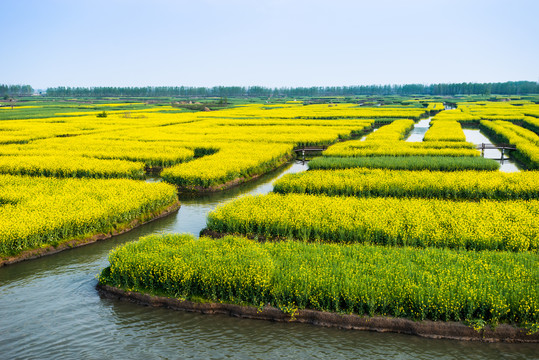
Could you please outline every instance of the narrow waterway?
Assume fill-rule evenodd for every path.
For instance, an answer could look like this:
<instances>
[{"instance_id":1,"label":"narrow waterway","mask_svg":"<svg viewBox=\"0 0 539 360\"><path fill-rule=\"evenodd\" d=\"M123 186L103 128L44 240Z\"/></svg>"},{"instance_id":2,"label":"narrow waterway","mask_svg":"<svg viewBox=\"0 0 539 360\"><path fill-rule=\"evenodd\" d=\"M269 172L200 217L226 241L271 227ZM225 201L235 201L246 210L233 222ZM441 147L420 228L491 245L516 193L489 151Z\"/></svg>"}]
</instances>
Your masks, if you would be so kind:
<instances>
[{"instance_id":1,"label":"narrow waterway","mask_svg":"<svg viewBox=\"0 0 539 360\"><path fill-rule=\"evenodd\" d=\"M425 134L429 128L432 117L430 117L426 119L423 119L414 124L414 127L406 139L407 142L422 142Z\"/></svg>"},{"instance_id":2,"label":"narrow waterway","mask_svg":"<svg viewBox=\"0 0 539 360\"><path fill-rule=\"evenodd\" d=\"M511 159L507 152L504 153L504 159L502 159L502 154L500 150L494 149L488 149L484 151L484 157L487 158L497 160L500 164L500 171L505 172L516 172L520 171L520 169L514 160ZM492 141L487 137L478 129L463 129L464 133L466 137L466 141L476 144L487 143L492 143Z\"/></svg>"},{"instance_id":3,"label":"narrow waterway","mask_svg":"<svg viewBox=\"0 0 539 360\"><path fill-rule=\"evenodd\" d=\"M0 359L150 359L158 358L179 359L220 359L224 358L243 359L303 358L334 359L366 358L371 359L454 359L458 358L479 359L537 359L538 346L528 344L492 344L426 339L413 336L322 328L310 325L280 323L235 318L219 315L205 315L145 307L125 302L100 298L95 288L97 274L108 265L107 255L111 249L124 243L137 240L141 236L157 233L186 232L197 234L205 225L206 214L217 205L245 194L265 193L272 190L272 181L286 173L305 171L306 164L295 163L256 180L225 192L197 197L183 195L181 211L114 238L47 257L0 268Z\"/></svg>"},{"instance_id":4,"label":"narrow waterway","mask_svg":"<svg viewBox=\"0 0 539 360\"><path fill-rule=\"evenodd\" d=\"M511 159L506 151L502 160L502 154L500 150L492 149L484 150L484 157L498 161L500 164L500 171L505 172L517 172L521 170L515 161ZM423 141L425 134L429 128L432 117L421 120L416 123L405 141L410 142L419 142ZM479 129L462 129L466 137L466 141L475 144L488 143L492 143L489 138L484 135Z\"/></svg>"}]
</instances>

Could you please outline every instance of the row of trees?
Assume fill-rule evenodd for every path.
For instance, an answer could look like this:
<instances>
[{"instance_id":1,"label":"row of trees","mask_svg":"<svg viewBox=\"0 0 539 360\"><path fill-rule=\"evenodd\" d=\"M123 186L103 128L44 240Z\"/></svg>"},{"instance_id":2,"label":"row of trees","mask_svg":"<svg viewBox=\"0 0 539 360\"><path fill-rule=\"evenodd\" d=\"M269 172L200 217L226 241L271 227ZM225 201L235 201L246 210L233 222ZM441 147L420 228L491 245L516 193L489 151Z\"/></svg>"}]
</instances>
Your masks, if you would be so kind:
<instances>
[{"instance_id":1,"label":"row of trees","mask_svg":"<svg viewBox=\"0 0 539 360\"><path fill-rule=\"evenodd\" d=\"M29 85L10 85L0 84L0 96L29 96L33 94L34 93L34 89Z\"/></svg>"},{"instance_id":2,"label":"row of trees","mask_svg":"<svg viewBox=\"0 0 539 360\"><path fill-rule=\"evenodd\" d=\"M238 86L192 87L167 87L163 86L159 87L63 87L47 88L46 96L61 97L101 97L105 96L118 97L126 96L133 97L149 97L170 96L187 97L191 96L208 97L259 97L282 96L296 97L307 96L315 97L326 96L388 95L488 95L492 94L509 95L539 94L539 84L535 82L525 81L490 83L449 83L425 85L421 84L393 85L372 85L329 87L291 87L271 88L259 86L244 87Z\"/></svg>"},{"instance_id":3,"label":"row of trees","mask_svg":"<svg viewBox=\"0 0 539 360\"><path fill-rule=\"evenodd\" d=\"M420 84L394 85L373 85L326 87L291 87L271 88L259 86L244 87L238 86L192 87L103 87L63 87L47 88L46 96L59 97L103 97L107 96L118 97L128 96L133 97L188 97L192 96L203 97L262 97L279 96L298 97L307 96L311 97L334 96L381 95L486 95L494 94L507 95L539 94L539 83L527 81L518 81L516 82L490 83L447 83L426 85ZM0 84L0 96L28 96L34 94L34 89L29 85L10 85Z\"/></svg>"}]
</instances>

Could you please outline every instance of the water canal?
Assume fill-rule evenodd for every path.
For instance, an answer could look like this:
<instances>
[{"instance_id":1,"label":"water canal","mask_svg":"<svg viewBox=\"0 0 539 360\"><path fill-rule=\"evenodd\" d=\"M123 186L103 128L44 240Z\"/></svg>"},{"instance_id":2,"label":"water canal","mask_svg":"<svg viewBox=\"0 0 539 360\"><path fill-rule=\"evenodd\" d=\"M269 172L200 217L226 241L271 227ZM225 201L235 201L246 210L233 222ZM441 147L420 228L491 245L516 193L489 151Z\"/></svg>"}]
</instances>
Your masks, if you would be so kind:
<instances>
[{"instance_id":1,"label":"water canal","mask_svg":"<svg viewBox=\"0 0 539 360\"><path fill-rule=\"evenodd\" d=\"M424 136L430 126L430 122L432 118L433 117L428 117L430 118L420 120L416 123L415 123L413 128L410 132L410 133L406 139L407 142L419 142L423 141Z\"/></svg>"},{"instance_id":2,"label":"water canal","mask_svg":"<svg viewBox=\"0 0 539 360\"><path fill-rule=\"evenodd\" d=\"M503 157L501 151L496 149L488 149L484 151L483 157L496 160L500 163L500 171L505 172L515 172L520 171L520 167L518 165L506 152ZM423 119L414 124L414 126L405 141L410 142L419 142L423 141L425 134L429 128L432 117ZM466 137L466 141L477 145L482 143L489 144L494 143L478 129L468 129L464 128L463 131Z\"/></svg>"},{"instance_id":3,"label":"water canal","mask_svg":"<svg viewBox=\"0 0 539 360\"><path fill-rule=\"evenodd\" d=\"M501 151L496 149L485 149L484 152L484 157L497 160L500 164L500 171L505 172L515 172L520 171L520 169L516 162L505 152L503 160ZM478 129L463 129L464 133L466 137L466 141L476 144L487 143L492 143L492 141L487 137Z\"/></svg>"},{"instance_id":4,"label":"water canal","mask_svg":"<svg viewBox=\"0 0 539 360\"><path fill-rule=\"evenodd\" d=\"M206 214L217 205L245 194L266 193L272 190L272 181L286 173L305 171L306 164L294 163L247 184L216 194L182 197L182 208L176 213L111 239L39 259L0 268L0 359L82 359L202 358L217 359L225 358L244 359L296 358L343 359L358 358L381 359L393 358L406 359L453 359L457 358L480 359L502 358L507 359L537 359L538 344L473 343L447 340L434 340L405 335L344 330L300 324L277 323L257 320L240 319L219 315L203 315L141 306L125 302L101 298L96 291L96 275L108 264L107 254L114 247L152 233L187 232L197 234L205 225Z\"/></svg>"}]
</instances>

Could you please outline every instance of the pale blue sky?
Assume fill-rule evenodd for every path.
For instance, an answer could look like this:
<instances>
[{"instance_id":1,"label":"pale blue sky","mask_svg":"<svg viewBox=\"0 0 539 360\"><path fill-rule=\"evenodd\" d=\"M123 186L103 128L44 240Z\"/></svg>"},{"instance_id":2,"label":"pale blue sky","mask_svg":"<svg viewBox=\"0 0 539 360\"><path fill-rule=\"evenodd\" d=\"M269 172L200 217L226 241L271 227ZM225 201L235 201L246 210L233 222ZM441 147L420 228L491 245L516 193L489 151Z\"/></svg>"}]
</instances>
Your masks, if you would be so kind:
<instances>
[{"instance_id":1,"label":"pale blue sky","mask_svg":"<svg viewBox=\"0 0 539 360\"><path fill-rule=\"evenodd\" d=\"M539 81L539 0L490 1L420 0L396 1L293 0L283 1L212 0L190 1L154 0L138 1L116 0L91 1L75 0L1 0L0 13L1 44L0 49L0 84L29 84L36 88L55 86L171 86L260 85L269 87L458 82Z\"/></svg>"}]
</instances>

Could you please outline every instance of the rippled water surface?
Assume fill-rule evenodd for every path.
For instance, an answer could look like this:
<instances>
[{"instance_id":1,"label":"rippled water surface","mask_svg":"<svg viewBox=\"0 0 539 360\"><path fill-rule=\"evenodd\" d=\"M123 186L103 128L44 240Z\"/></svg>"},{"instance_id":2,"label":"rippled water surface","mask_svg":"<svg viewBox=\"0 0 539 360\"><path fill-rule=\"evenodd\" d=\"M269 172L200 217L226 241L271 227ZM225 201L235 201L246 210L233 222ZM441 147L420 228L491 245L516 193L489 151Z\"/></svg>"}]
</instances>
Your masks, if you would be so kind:
<instances>
[{"instance_id":1,"label":"rippled water surface","mask_svg":"<svg viewBox=\"0 0 539 360\"><path fill-rule=\"evenodd\" d=\"M100 298L95 288L97 281L95 277L108 263L107 254L114 247L152 233L169 232L189 232L197 234L204 227L206 213L220 203L246 193L265 193L272 189L272 180L286 172L296 172L306 169L306 165L294 164L253 182L222 193L198 197L183 197L181 211L114 238L47 257L0 268L0 359L154 359L158 358L179 359L201 358L216 359L272 359L276 358L331 359L365 358L370 359L462 359L538 359L539 346L526 344L488 344L426 339L404 335L343 330L299 324L279 323L257 320L240 319L219 315L206 315L146 307L120 301Z\"/></svg>"}]
</instances>

